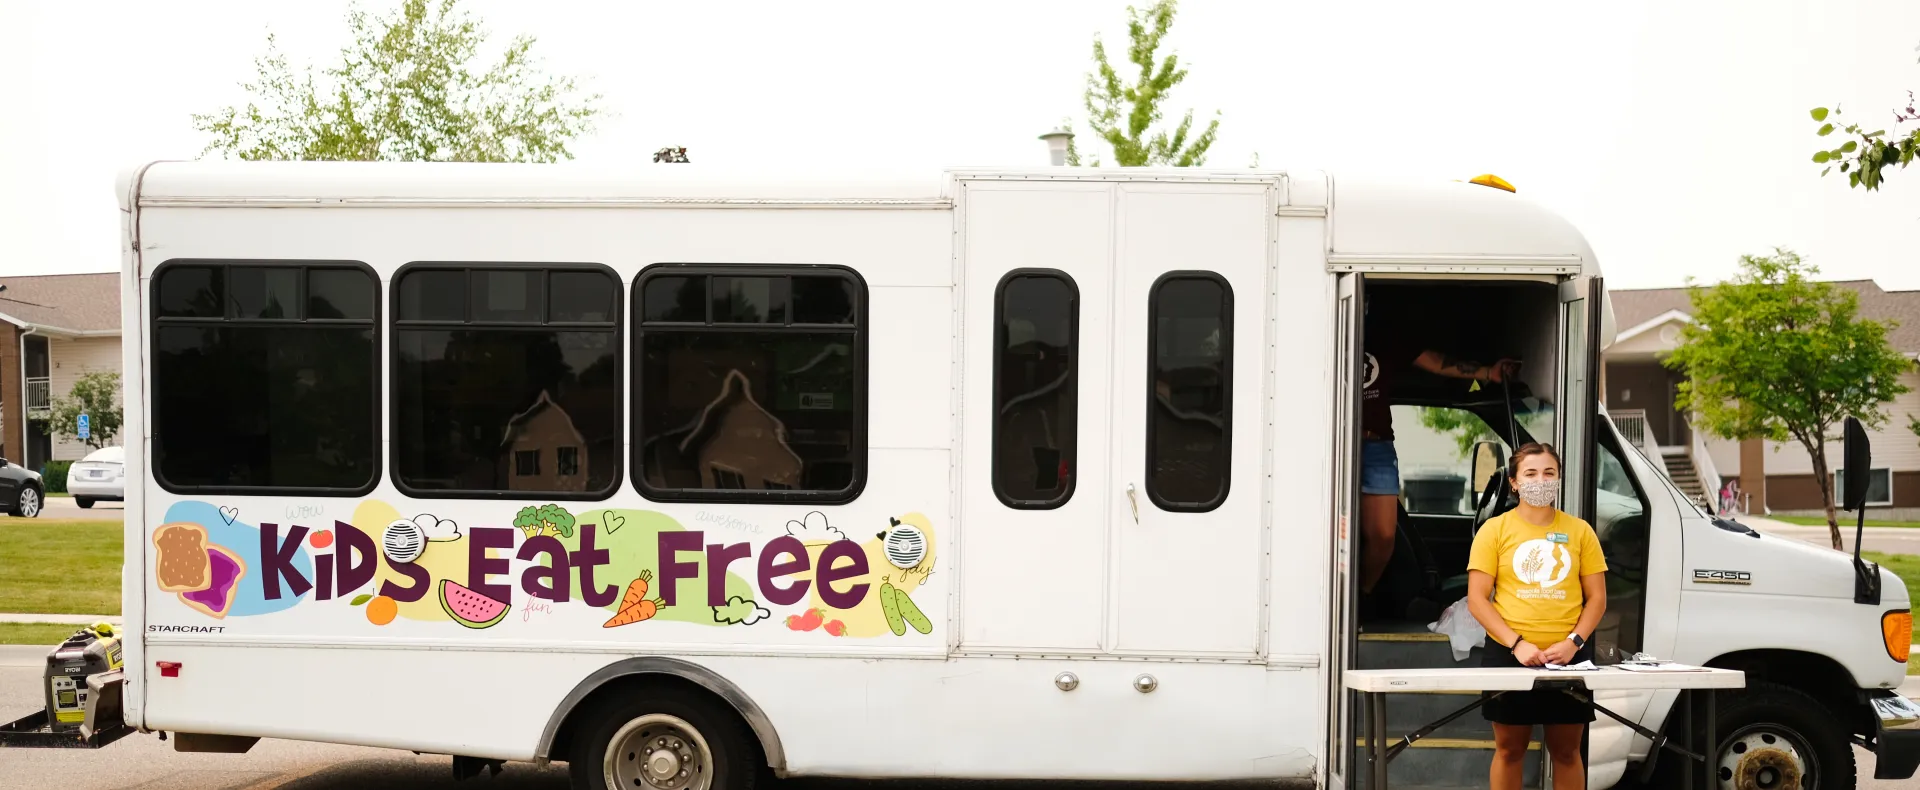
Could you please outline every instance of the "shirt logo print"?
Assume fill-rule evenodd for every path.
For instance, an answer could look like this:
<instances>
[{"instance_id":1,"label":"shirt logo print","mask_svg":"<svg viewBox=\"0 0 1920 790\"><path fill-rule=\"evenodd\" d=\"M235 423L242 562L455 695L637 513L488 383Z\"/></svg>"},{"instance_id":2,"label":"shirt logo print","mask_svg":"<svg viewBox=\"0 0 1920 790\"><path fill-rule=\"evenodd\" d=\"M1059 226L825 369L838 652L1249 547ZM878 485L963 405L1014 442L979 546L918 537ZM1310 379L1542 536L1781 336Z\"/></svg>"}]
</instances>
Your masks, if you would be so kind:
<instances>
[{"instance_id":1,"label":"shirt logo print","mask_svg":"<svg viewBox=\"0 0 1920 790\"><path fill-rule=\"evenodd\" d=\"M1563 582L1571 571L1571 558L1565 546L1542 539L1533 539L1525 542L1515 550L1512 560L1512 569L1517 579L1523 584L1529 584L1542 588L1552 588Z\"/></svg>"}]
</instances>

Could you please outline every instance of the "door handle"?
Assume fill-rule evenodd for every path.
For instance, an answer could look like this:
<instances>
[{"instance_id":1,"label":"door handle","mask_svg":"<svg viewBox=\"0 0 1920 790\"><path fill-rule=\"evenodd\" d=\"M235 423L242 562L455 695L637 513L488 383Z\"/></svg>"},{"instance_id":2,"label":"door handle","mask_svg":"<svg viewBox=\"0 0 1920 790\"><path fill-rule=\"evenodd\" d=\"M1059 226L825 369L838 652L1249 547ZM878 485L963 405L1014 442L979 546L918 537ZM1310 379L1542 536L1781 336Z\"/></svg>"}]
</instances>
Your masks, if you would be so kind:
<instances>
[{"instance_id":1,"label":"door handle","mask_svg":"<svg viewBox=\"0 0 1920 790\"><path fill-rule=\"evenodd\" d=\"M1136 489L1134 483L1129 483L1126 489L1133 518L1136 524L1139 524L1139 518Z\"/></svg>"}]
</instances>

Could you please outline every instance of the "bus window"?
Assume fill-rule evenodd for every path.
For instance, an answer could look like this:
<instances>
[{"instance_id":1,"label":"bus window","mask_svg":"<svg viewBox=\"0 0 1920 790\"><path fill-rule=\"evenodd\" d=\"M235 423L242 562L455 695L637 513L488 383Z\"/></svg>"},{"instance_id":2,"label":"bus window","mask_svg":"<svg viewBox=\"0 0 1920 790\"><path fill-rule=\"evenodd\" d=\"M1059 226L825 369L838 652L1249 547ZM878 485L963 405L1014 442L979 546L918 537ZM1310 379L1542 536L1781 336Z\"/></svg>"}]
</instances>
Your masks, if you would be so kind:
<instances>
[{"instance_id":1,"label":"bus window","mask_svg":"<svg viewBox=\"0 0 1920 790\"><path fill-rule=\"evenodd\" d=\"M410 264L395 275L392 431L395 483L403 492L420 497L460 497L539 494L556 498L599 499L612 494L621 478L621 344L618 277L609 268L587 265L434 264Z\"/></svg>"},{"instance_id":2,"label":"bus window","mask_svg":"<svg viewBox=\"0 0 1920 790\"><path fill-rule=\"evenodd\" d=\"M1146 431L1147 495L1157 506L1167 511L1204 512L1217 508L1227 498L1230 468L1232 323L1232 291L1227 281L1210 272L1180 272L1167 274L1154 284L1149 297L1150 390Z\"/></svg>"},{"instance_id":3,"label":"bus window","mask_svg":"<svg viewBox=\"0 0 1920 790\"><path fill-rule=\"evenodd\" d=\"M1005 505L1019 509L1051 509L1065 504L1072 495L1076 462L1078 337L1077 332L1077 287L1070 277L1059 271L1018 270L1001 280L996 299L992 471L994 491Z\"/></svg>"},{"instance_id":4,"label":"bus window","mask_svg":"<svg viewBox=\"0 0 1920 790\"><path fill-rule=\"evenodd\" d=\"M642 309L635 331L634 460L636 487L654 501L768 502L773 501L847 502L857 497L864 483L866 444L865 286L851 270L832 267L658 265L641 272L633 299Z\"/></svg>"},{"instance_id":5,"label":"bus window","mask_svg":"<svg viewBox=\"0 0 1920 790\"><path fill-rule=\"evenodd\" d=\"M359 495L373 489L379 475L377 277L362 264L213 261L169 261L158 269L153 279L154 323L151 360L154 479L173 493L281 493Z\"/></svg>"}]
</instances>

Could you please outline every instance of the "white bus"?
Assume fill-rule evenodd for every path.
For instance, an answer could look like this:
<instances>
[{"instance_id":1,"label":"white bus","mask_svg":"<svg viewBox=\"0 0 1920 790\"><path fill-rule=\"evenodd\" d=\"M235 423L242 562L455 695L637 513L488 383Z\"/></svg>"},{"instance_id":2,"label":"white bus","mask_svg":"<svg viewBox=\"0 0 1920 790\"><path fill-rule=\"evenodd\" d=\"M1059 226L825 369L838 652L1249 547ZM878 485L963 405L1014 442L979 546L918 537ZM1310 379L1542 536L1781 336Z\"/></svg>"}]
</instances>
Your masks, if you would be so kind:
<instances>
[{"instance_id":1,"label":"white bus","mask_svg":"<svg viewBox=\"0 0 1920 790\"><path fill-rule=\"evenodd\" d=\"M457 771L491 761L568 762L577 787L747 788L760 776L1263 780L1299 787L1357 787L1355 711L1339 684L1346 668L1454 663L1426 621L1461 594L1466 542L1505 498L1476 499L1493 459L1520 440L1553 441L1566 457L1564 508L1595 523L1609 557L1610 608L1596 641L1602 663L1637 653L1745 670L1748 686L1718 708L1722 776L1852 788L1855 742L1877 750L1877 776L1910 776L1920 752L1898 695L1908 643L1905 587L1883 569L1859 578L1848 556L1758 534L1694 507L1641 452L1622 442L1596 403L1599 354L1615 332L1595 256L1572 225L1518 194L1473 183L1390 183L1272 170L1040 169L804 178L676 166L614 172L573 165L153 163L123 178L126 407L125 722L194 751L243 751L261 736L455 754ZM1366 322L1469 358L1525 360L1510 390L1409 375L1393 395L1410 484L1392 567L1357 626L1356 408ZM1399 786L1482 782L1491 738L1475 715L1392 763ZM1588 745L1595 787L1661 776L1650 741L1602 717ZM1600 701L1654 730L1667 730L1674 692L1618 695ZM1440 702L1408 695L1408 716Z\"/></svg>"}]
</instances>

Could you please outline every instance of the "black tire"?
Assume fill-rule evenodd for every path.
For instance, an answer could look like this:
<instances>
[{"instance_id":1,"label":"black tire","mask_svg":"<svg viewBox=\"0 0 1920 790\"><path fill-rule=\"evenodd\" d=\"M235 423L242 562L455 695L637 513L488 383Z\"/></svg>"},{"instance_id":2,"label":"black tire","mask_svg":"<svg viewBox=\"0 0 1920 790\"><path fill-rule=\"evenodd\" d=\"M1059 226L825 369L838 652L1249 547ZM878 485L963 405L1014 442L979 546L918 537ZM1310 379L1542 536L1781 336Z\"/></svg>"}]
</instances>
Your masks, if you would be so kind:
<instances>
[{"instance_id":1,"label":"black tire","mask_svg":"<svg viewBox=\"0 0 1920 790\"><path fill-rule=\"evenodd\" d=\"M695 730L711 752L713 771L709 790L753 790L764 769L757 740L734 710L725 704L687 690L669 686L621 686L599 692L580 717L572 735L568 756L571 785L576 790L613 790L605 779L605 757L613 739L629 723L652 714L662 714L680 719Z\"/></svg>"},{"instance_id":2,"label":"black tire","mask_svg":"<svg viewBox=\"0 0 1920 790\"><path fill-rule=\"evenodd\" d=\"M76 504L83 509L91 509L95 503L94 499L82 497L75 497Z\"/></svg>"},{"instance_id":3,"label":"black tire","mask_svg":"<svg viewBox=\"0 0 1920 790\"><path fill-rule=\"evenodd\" d=\"M1745 690L1720 693L1717 698L1716 747L1714 758L1724 778L1731 773L1725 766L1736 748L1745 749L1746 743L1783 744L1799 755L1810 774L1802 777L1801 790L1855 790L1856 772L1853 750L1845 727L1833 712L1813 697L1797 689L1765 681L1751 681ZM1657 764L1652 787L1681 787L1684 760L1670 752L1662 754ZM1680 714L1677 708L1668 718L1677 728ZM1749 760L1737 763L1755 769L1764 765ZM1705 734L1697 723L1693 743ZM1629 776L1633 775L1638 766L1629 766Z\"/></svg>"}]
</instances>

